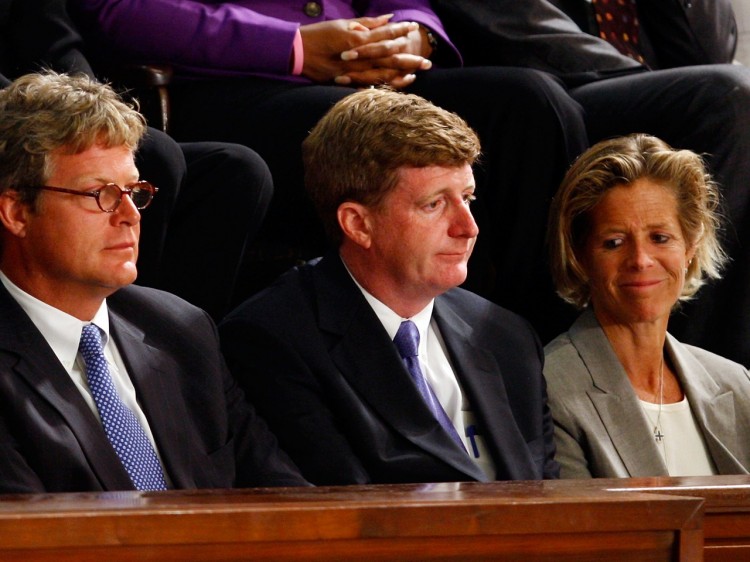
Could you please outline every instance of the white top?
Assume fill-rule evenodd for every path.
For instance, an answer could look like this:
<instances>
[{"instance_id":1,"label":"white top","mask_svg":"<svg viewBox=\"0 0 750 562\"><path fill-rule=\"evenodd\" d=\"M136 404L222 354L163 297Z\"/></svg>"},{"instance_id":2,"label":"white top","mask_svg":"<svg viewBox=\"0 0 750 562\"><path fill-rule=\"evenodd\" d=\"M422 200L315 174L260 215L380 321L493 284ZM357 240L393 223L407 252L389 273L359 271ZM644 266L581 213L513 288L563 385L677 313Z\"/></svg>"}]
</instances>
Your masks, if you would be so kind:
<instances>
[{"instance_id":1,"label":"white top","mask_svg":"<svg viewBox=\"0 0 750 562\"><path fill-rule=\"evenodd\" d=\"M10 281L7 276L0 271L0 281L29 317L45 339L70 377L94 415L101 421L97 407L88 385L84 361L78 351L83 326L89 324L49 305L27 293ZM158 451L146 417L138 403L136 393L121 356L113 339L109 337L109 319L105 299L91 322L101 329L104 352L113 382L122 401L135 415L158 455Z\"/></svg>"},{"instance_id":2,"label":"white top","mask_svg":"<svg viewBox=\"0 0 750 562\"><path fill-rule=\"evenodd\" d=\"M383 325L390 339L394 339L401 323L405 320L412 320L420 332L420 341L418 351L420 367L428 383L462 439L467 452L489 479L494 480L496 475L494 463L485 445L483 437L477 434L474 415L469 402L459 383L447 353L445 345L436 322L432 317L434 299L420 312L408 319L401 317L363 288L352 276L357 285Z\"/></svg>"},{"instance_id":3,"label":"white top","mask_svg":"<svg viewBox=\"0 0 750 562\"><path fill-rule=\"evenodd\" d=\"M718 474L711 458L700 430L692 413L687 397L676 403L660 405L639 400L652 428L654 428L657 446L667 467L670 476L693 476Z\"/></svg>"}]
</instances>

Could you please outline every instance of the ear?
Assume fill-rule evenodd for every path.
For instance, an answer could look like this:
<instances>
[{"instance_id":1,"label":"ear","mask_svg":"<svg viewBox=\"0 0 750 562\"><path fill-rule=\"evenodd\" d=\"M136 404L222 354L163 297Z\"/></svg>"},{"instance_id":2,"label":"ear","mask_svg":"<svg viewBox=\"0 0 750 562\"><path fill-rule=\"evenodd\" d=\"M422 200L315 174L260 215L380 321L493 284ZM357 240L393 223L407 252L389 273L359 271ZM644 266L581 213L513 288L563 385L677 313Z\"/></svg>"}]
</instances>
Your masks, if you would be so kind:
<instances>
[{"instance_id":1,"label":"ear","mask_svg":"<svg viewBox=\"0 0 750 562\"><path fill-rule=\"evenodd\" d=\"M697 244L695 244L687 248L686 253L686 267L689 267L692 262L695 255Z\"/></svg>"},{"instance_id":2,"label":"ear","mask_svg":"<svg viewBox=\"0 0 750 562\"><path fill-rule=\"evenodd\" d=\"M12 235L22 238L26 236L31 210L29 205L21 201L19 193L14 190L6 190L0 194L0 221L5 229Z\"/></svg>"},{"instance_id":3,"label":"ear","mask_svg":"<svg viewBox=\"0 0 750 562\"><path fill-rule=\"evenodd\" d=\"M341 204L337 210L337 216L339 224L344 236L362 248L367 249L371 246L370 210L367 207L359 203L348 201Z\"/></svg>"}]
</instances>

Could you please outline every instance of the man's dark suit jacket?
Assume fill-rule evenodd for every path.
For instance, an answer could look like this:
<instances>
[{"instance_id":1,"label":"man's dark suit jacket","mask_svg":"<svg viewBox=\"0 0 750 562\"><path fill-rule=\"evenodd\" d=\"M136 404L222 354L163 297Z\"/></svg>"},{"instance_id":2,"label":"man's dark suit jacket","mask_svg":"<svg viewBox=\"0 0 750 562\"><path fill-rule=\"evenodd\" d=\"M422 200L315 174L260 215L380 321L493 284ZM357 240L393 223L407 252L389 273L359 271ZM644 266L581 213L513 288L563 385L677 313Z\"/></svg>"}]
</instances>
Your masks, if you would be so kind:
<instances>
[{"instance_id":1,"label":"man's dark suit jacket","mask_svg":"<svg viewBox=\"0 0 750 562\"><path fill-rule=\"evenodd\" d=\"M425 482L487 480L479 468L439 425L422 400L385 329L336 254L291 270L265 291L245 302L220 324L221 344L231 370L305 477L315 484ZM498 480L553 478L558 474L542 369L543 356L536 334L525 320L467 291L456 288L435 299L434 315L460 382L470 402L496 466Z\"/></svg>"},{"instance_id":2,"label":"man's dark suit jacket","mask_svg":"<svg viewBox=\"0 0 750 562\"><path fill-rule=\"evenodd\" d=\"M291 461L278 448L274 437L249 406L229 374L220 352L216 330L207 314L175 296L151 289L132 286L120 290L107 299L112 335L123 358L152 431L167 474L175 488L210 488L238 486L305 485ZM102 427L46 341L16 301L0 285L0 492L59 492L133 489L133 485L111 446Z\"/></svg>"},{"instance_id":3,"label":"man's dark suit jacket","mask_svg":"<svg viewBox=\"0 0 750 562\"><path fill-rule=\"evenodd\" d=\"M589 3L584 0L433 0L436 11L465 59L472 65L499 65L528 67L549 72L567 79L571 83L581 83L624 73L645 70L639 63L621 54L607 42L599 38ZM642 26L641 37L647 62L652 69L691 65L732 62L737 42L737 29L730 0L638 0L638 10Z\"/></svg>"}]
</instances>

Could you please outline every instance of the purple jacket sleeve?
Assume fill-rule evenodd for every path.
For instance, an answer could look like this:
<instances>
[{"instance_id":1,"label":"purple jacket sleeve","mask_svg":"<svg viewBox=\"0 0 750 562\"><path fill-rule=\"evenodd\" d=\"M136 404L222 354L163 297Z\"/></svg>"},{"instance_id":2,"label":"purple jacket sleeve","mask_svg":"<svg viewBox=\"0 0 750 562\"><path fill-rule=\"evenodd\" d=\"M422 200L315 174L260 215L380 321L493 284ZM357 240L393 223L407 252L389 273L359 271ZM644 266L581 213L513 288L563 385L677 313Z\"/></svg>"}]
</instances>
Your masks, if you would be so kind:
<instances>
[{"instance_id":1,"label":"purple jacket sleeve","mask_svg":"<svg viewBox=\"0 0 750 562\"><path fill-rule=\"evenodd\" d=\"M87 34L105 45L113 46L119 57L132 61L166 63L194 75L263 75L288 79L294 35L300 25L327 20L394 13L393 21L414 20L430 28L442 39L447 50L453 51L456 66L460 64L460 57L448 39L438 18L431 9L427 0L376 0L368 3L362 12L355 11L351 3L338 0L320 0L323 10L319 17L310 18L303 11L304 3L292 1L252 0L237 0L233 2L221 2L217 0L72 0L82 18Z\"/></svg>"}]
</instances>

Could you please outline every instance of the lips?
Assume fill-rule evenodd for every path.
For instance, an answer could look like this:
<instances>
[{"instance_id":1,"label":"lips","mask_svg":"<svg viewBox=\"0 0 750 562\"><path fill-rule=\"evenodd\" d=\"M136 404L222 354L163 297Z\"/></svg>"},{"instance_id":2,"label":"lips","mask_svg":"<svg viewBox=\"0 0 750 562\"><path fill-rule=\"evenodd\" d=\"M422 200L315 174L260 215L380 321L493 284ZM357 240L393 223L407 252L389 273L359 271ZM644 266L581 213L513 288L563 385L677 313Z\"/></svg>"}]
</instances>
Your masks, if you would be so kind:
<instances>
[{"instance_id":1,"label":"lips","mask_svg":"<svg viewBox=\"0 0 750 562\"><path fill-rule=\"evenodd\" d=\"M137 246L137 242L131 241L129 242L123 242L116 244L111 245L106 248L108 250L134 250Z\"/></svg>"},{"instance_id":2,"label":"lips","mask_svg":"<svg viewBox=\"0 0 750 562\"><path fill-rule=\"evenodd\" d=\"M471 249L459 252L444 252L438 255L445 258L455 260L463 260L468 259L471 253Z\"/></svg>"},{"instance_id":3,"label":"lips","mask_svg":"<svg viewBox=\"0 0 750 562\"><path fill-rule=\"evenodd\" d=\"M620 283L620 286L624 288L630 288L634 289L649 288L660 284L663 281L660 279L656 279L652 280L640 280L628 281Z\"/></svg>"}]
</instances>

